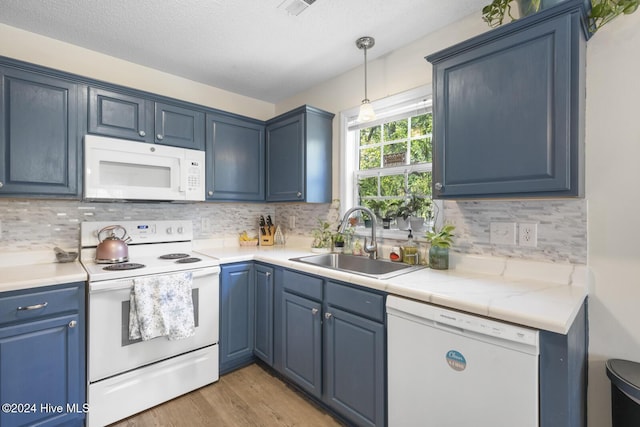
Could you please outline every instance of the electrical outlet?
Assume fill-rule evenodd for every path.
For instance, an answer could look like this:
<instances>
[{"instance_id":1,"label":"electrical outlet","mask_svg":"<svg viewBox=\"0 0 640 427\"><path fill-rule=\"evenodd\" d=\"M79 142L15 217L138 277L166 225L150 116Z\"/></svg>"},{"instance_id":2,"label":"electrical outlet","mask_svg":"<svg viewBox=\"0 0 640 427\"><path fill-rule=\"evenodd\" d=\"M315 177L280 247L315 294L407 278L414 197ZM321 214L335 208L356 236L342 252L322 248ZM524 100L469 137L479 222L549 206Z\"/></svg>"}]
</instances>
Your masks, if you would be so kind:
<instances>
[{"instance_id":1,"label":"electrical outlet","mask_svg":"<svg viewBox=\"0 0 640 427\"><path fill-rule=\"evenodd\" d=\"M211 230L211 228L210 219L206 217L202 217L201 220L201 232L206 233L210 232Z\"/></svg>"},{"instance_id":2,"label":"electrical outlet","mask_svg":"<svg viewBox=\"0 0 640 427\"><path fill-rule=\"evenodd\" d=\"M525 247L537 247L537 223L519 223L519 245Z\"/></svg>"},{"instance_id":3,"label":"electrical outlet","mask_svg":"<svg viewBox=\"0 0 640 427\"><path fill-rule=\"evenodd\" d=\"M516 223L508 222L491 222L490 225L490 243L500 245L516 245Z\"/></svg>"},{"instance_id":4,"label":"electrical outlet","mask_svg":"<svg viewBox=\"0 0 640 427\"><path fill-rule=\"evenodd\" d=\"M295 229L296 225L296 216L293 215L288 217L289 225L289 229L291 230Z\"/></svg>"}]
</instances>

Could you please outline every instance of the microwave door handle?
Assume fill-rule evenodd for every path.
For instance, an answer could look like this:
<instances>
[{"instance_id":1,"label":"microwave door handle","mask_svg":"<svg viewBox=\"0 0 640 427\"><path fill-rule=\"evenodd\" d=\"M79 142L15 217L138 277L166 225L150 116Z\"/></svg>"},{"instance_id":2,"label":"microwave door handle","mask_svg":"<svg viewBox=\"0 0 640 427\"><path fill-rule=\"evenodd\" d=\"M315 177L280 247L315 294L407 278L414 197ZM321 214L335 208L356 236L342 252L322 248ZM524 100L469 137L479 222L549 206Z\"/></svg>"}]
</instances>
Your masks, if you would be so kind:
<instances>
[{"instance_id":1,"label":"microwave door handle","mask_svg":"<svg viewBox=\"0 0 640 427\"><path fill-rule=\"evenodd\" d=\"M186 192L187 172L187 168L185 167L187 163L184 158L181 157L177 160L179 160L179 165L180 177L178 189L180 193L182 193Z\"/></svg>"}]
</instances>

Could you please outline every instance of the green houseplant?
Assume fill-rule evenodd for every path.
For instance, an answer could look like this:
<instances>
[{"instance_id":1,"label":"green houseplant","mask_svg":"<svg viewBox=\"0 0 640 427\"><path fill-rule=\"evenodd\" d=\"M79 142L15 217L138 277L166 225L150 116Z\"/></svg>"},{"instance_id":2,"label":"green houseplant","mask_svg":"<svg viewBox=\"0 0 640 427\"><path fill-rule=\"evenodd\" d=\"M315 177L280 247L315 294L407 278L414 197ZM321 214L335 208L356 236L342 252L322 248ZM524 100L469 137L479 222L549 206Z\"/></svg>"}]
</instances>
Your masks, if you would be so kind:
<instances>
[{"instance_id":1,"label":"green houseplant","mask_svg":"<svg viewBox=\"0 0 640 427\"><path fill-rule=\"evenodd\" d=\"M330 252L332 247L333 239L333 234L330 229L330 223L319 218L318 219L318 226L312 230L313 241L311 247L313 252Z\"/></svg>"},{"instance_id":2,"label":"green houseplant","mask_svg":"<svg viewBox=\"0 0 640 427\"><path fill-rule=\"evenodd\" d=\"M429 264L431 268L436 269L445 270L449 268L449 248L452 247L454 234L453 233L455 226L450 224L446 224L437 232L433 231L426 233L426 238L431 244L429 251Z\"/></svg>"},{"instance_id":3,"label":"green houseplant","mask_svg":"<svg viewBox=\"0 0 640 427\"><path fill-rule=\"evenodd\" d=\"M517 19L512 12L512 3L517 2L521 16L526 16L567 0L493 0L490 4L486 5L482 10L483 19L489 26L494 27L501 25L507 16L513 20ZM591 0L592 7L589 15L590 23L590 30L593 34L600 28L621 14L630 14L636 11L640 4L640 0Z\"/></svg>"},{"instance_id":4,"label":"green houseplant","mask_svg":"<svg viewBox=\"0 0 640 427\"><path fill-rule=\"evenodd\" d=\"M428 219L431 217L431 209L432 203L431 199L423 196L413 194L399 205L395 213L397 219L405 220L404 227L400 221L398 221L398 228L402 230L409 228L408 224L406 222L408 219L410 222L410 228L414 231L420 231L423 227L425 218Z\"/></svg>"}]
</instances>

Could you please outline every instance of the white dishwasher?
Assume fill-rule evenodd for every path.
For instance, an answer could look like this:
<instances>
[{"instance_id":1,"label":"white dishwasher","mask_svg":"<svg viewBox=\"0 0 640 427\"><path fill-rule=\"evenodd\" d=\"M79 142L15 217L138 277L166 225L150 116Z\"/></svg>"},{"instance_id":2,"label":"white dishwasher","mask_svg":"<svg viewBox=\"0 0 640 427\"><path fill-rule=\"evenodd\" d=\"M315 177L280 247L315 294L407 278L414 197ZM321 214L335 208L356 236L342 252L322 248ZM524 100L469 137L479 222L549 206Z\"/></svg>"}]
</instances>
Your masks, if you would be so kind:
<instances>
[{"instance_id":1,"label":"white dishwasher","mask_svg":"<svg viewBox=\"0 0 640 427\"><path fill-rule=\"evenodd\" d=\"M388 414L390 427L539 427L538 371L539 339L536 330L495 321L399 297L389 296L387 300L388 342Z\"/></svg>"}]
</instances>

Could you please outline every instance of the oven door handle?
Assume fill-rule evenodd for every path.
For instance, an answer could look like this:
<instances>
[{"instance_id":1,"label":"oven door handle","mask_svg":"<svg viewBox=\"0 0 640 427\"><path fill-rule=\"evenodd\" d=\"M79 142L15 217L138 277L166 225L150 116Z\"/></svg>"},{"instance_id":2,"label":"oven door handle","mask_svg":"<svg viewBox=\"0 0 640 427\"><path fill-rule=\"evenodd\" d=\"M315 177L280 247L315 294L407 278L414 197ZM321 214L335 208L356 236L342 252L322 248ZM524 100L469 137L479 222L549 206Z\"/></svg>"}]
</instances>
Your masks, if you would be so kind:
<instances>
[{"instance_id":1,"label":"oven door handle","mask_svg":"<svg viewBox=\"0 0 640 427\"><path fill-rule=\"evenodd\" d=\"M89 293L92 294L115 291L119 290L130 289L133 287L133 281L132 277L127 279L116 279L112 281L96 282L89 282ZM217 276L220 271L220 267L214 267L191 271L193 279L209 276Z\"/></svg>"}]
</instances>

